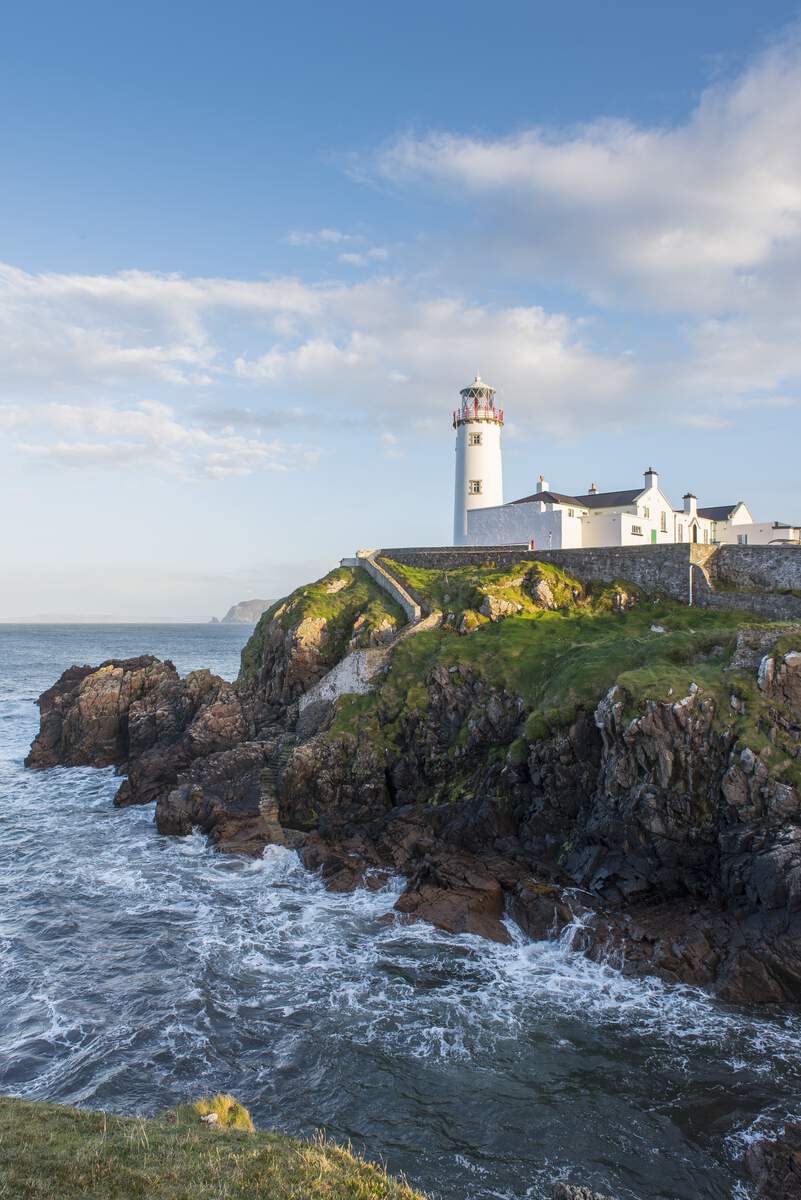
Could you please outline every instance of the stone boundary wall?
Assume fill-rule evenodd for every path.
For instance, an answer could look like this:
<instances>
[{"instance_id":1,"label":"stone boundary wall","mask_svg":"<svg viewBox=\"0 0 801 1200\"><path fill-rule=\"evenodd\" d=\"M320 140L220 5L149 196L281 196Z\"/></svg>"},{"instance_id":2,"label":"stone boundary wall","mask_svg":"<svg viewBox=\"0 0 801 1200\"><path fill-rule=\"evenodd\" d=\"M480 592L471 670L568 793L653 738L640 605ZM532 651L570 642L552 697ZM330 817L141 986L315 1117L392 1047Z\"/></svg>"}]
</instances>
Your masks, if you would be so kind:
<instances>
[{"instance_id":1,"label":"stone boundary wall","mask_svg":"<svg viewBox=\"0 0 801 1200\"><path fill-rule=\"evenodd\" d=\"M697 606L718 610L749 612L768 621L797 620L801 617L801 597L773 592L741 592L724 591L708 593L697 598Z\"/></svg>"},{"instance_id":2,"label":"stone boundary wall","mask_svg":"<svg viewBox=\"0 0 801 1200\"><path fill-rule=\"evenodd\" d=\"M726 544L717 547L711 565L712 579L739 588L769 591L793 590L801 592L801 546L746 546Z\"/></svg>"},{"instance_id":3,"label":"stone boundary wall","mask_svg":"<svg viewBox=\"0 0 801 1200\"><path fill-rule=\"evenodd\" d=\"M553 563L583 582L624 580L636 584L648 593L661 593L685 603L689 600L690 568L693 563L693 589L696 599L710 590L705 571L705 563L714 548L684 544L658 546L610 547L540 551L530 551L527 546L386 548L378 552L382 558L388 558L405 565L447 570L463 566L493 563L500 565L523 561L536 561Z\"/></svg>"},{"instance_id":4,"label":"stone boundary wall","mask_svg":"<svg viewBox=\"0 0 801 1200\"><path fill-rule=\"evenodd\" d=\"M790 547L682 544L530 551L525 544L476 547L450 547L386 548L372 553L405 565L444 570L489 564L503 565L521 561L551 562L585 583L591 580L632 582L650 594L663 594L685 604L690 600L690 578L692 574L692 604L702 607L751 613L769 621L801 618L801 547Z\"/></svg>"}]
</instances>

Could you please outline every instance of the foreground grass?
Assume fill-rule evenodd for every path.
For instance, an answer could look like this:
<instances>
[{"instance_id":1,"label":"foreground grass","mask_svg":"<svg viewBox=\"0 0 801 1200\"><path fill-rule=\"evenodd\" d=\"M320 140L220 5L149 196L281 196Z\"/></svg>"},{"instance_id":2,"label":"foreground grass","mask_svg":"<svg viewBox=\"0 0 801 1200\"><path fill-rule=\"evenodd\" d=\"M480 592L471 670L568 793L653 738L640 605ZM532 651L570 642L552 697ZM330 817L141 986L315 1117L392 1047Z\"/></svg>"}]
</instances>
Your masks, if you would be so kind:
<instances>
[{"instance_id":1,"label":"foreground grass","mask_svg":"<svg viewBox=\"0 0 801 1200\"><path fill-rule=\"evenodd\" d=\"M423 1200L422 1195L344 1149L321 1140L306 1143L271 1133L247 1133L246 1111L239 1104L230 1125L218 1099L182 1107L153 1120L114 1117L106 1114L0 1097L0 1199L5 1200L127 1200L140 1197L149 1200L339 1200ZM200 1112L218 1112L220 1128L204 1124Z\"/></svg>"}]
</instances>

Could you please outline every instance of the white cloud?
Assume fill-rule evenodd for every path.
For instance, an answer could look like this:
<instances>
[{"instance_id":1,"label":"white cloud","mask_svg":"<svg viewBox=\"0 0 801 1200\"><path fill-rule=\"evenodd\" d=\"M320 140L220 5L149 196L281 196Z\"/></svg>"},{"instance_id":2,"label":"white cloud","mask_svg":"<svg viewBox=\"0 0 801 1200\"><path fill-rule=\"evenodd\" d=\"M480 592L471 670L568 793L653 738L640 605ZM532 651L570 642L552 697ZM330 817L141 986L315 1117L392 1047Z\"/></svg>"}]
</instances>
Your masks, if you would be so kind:
<instances>
[{"instance_id":1,"label":"white cloud","mask_svg":"<svg viewBox=\"0 0 801 1200\"><path fill-rule=\"evenodd\" d=\"M169 406L153 402L142 402L133 408L95 407L59 404L31 406L23 423L38 434L37 441L23 440L16 444L16 451L29 461L75 468L132 466L140 470L154 467L180 477L198 477L221 478L232 475L248 475L258 471L285 471L300 466L313 466L320 453L312 447L253 436L246 437L229 428L212 431L180 419Z\"/></svg>"},{"instance_id":2,"label":"white cloud","mask_svg":"<svg viewBox=\"0 0 801 1200\"><path fill-rule=\"evenodd\" d=\"M292 231L287 236L286 241L289 245L298 246L338 245L344 243L364 241L363 237L330 228L323 228L315 231Z\"/></svg>"},{"instance_id":3,"label":"white cloud","mask_svg":"<svg viewBox=\"0 0 801 1200\"><path fill-rule=\"evenodd\" d=\"M400 138L378 155L374 168L386 179L418 186L422 180L445 190L452 199L478 207L485 219L474 249L522 272L539 271L587 290L601 302L633 295L655 305L689 312L763 304L766 272L797 300L801 297L798 269L787 270L788 251L798 260L801 243L801 45L796 35L762 55L735 80L709 87L685 122L665 129L605 118L568 131L535 128L501 139L484 139L448 132Z\"/></svg>"},{"instance_id":4,"label":"white cloud","mask_svg":"<svg viewBox=\"0 0 801 1200\"><path fill-rule=\"evenodd\" d=\"M389 252L386 248L379 246L374 246L362 252L345 252L338 255L338 261L346 265L355 266L369 266L373 262L386 260L389 256Z\"/></svg>"},{"instance_id":5,"label":"white cloud","mask_svg":"<svg viewBox=\"0 0 801 1200\"><path fill-rule=\"evenodd\" d=\"M250 428L261 413L265 426L305 422L316 411L329 418L334 404L343 423L358 418L377 422L401 404L412 420L434 414L442 422L477 360L522 419L528 416L555 430L625 410L639 371L628 357L595 352L585 343L585 327L564 315L546 313L540 306L488 307L458 295L429 295L401 277L367 278L357 283L310 284L294 279L259 281L193 278L132 272L93 276L30 274L13 267L0 268L0 329L5 349L0 366L0 383L11 404L68 402L60 417L48 408L48 421L63 421L71 403L82 411L123 412L140 429L143 397L171 407L191 405L194 411L252 409L243 425Z\"/></svg>"}]
</instances>

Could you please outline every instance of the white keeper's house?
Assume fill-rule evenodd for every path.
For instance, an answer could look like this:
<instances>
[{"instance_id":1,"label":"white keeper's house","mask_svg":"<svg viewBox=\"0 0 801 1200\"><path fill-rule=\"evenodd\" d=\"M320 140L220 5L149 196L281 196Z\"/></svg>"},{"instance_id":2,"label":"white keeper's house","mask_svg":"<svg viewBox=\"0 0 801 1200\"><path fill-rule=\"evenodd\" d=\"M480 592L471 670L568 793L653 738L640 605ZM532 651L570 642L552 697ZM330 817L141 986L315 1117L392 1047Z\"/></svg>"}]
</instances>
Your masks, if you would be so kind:
<instances>
[{"instance_id":1,"label":"white keeper's house","mask_svg":"<svg viewBox=\"0 0 801 1200\"><path fill-rule=\"evenodd\" d=\"M688 492L677 510L660 488L658 473L650 466L644 473L643 484L630 489L602 491L593 482L587 491L576 495L554 490L541 474L535 493L507 503L503 503L501 434L504 421L504 410L495 407L495 390L478 377L461 391L461 405L452 413L456 437L454 544L465 546L528 544L537 549L552 549L678 543L801 544L801 527L787 523L755 521L745 501L700 507L694 493Z\"/></svg>"}]
</instances>

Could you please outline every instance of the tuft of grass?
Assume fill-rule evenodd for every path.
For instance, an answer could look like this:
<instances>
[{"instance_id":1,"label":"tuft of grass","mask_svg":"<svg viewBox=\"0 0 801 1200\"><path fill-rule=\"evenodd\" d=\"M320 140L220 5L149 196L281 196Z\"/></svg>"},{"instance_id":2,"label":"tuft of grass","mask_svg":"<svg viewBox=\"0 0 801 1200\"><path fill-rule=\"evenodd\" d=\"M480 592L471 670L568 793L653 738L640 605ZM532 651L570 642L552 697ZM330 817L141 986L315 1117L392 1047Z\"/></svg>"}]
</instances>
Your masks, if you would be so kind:
<instances>
[{"instance_id":1,"label":"tuft of grass","mask_svg":"<svg viewBox=\"0 0 801 1200\"><path fill-rule=\"evenodd\" d=\"M234 1125L219 1127L205 1125L196 1106L187 1105L153 1120L119 1117L62 1106L0 1097L0 1196L24 1200L228 1200L425 1200L404 1181L391 1178L382 1168L321 1137L306 1142L266 1132L249 1133ZM214 1097L208 1104L231 1101L232 1097Z\"/></svg>"},{"instance_id":2,"label":"tuft of grass","mask_svg":"<svg viewBox=\"0 0 801 1200\"><path fill-rule=\"evenodd\" d=\"M250 1114L246 1107L229 1094L219 1093L209 1098L201 1098L188 1108L195 1119L212 1116L216 1117L215 1123L218 1128L227 1130L234 1129L250 1133L255 1132L255 1127Z\"/></svg>"}]
</instances>

